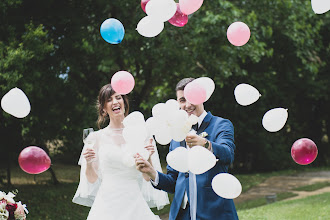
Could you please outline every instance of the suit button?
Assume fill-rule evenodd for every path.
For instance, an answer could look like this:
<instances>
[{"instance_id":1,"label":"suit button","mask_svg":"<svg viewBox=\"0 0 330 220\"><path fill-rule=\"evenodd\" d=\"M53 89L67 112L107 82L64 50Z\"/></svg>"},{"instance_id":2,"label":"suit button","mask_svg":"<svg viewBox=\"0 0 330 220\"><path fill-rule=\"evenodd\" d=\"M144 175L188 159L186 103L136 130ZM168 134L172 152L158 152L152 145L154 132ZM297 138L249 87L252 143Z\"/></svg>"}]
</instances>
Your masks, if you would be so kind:
<instances>
[{"instance_id":1,"label":"suit button","mask_svg":"<svg viewBox=\"0 0 330 220\"><path fill-rule=\"evenodd\" d=\"M187 178L189 177L189 173L187 171L185 174L186 179Z\"/></svg>"}]
</instances>

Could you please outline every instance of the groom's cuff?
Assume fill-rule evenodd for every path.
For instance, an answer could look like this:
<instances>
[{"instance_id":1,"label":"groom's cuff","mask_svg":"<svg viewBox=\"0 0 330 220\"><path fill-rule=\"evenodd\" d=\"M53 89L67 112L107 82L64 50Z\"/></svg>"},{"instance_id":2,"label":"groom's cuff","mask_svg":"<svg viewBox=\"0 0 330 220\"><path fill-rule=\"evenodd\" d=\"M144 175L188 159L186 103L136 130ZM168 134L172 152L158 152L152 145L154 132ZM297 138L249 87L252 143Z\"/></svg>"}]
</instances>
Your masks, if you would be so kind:
<instances>
[{"instance_id":1,"label":"groom's cuff","mask_svg":"<svg viewBox=\"0 0 330 220\"><path fill-rule=\"evenodd\" d=\"M150 182L153 184L151 185L157 186L159 183L159 175L157 171L156 174L155 180L150 179Z\"/></svg>"}]
</instances>

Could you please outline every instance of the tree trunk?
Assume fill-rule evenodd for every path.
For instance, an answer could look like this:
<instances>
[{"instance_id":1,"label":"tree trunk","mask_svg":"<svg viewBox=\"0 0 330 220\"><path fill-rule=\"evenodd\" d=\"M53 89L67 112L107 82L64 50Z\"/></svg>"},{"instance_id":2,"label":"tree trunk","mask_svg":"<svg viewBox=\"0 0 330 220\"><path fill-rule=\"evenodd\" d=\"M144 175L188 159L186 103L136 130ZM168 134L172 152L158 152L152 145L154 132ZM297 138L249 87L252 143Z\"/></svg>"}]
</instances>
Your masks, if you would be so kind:
<instances>
[{"instance_id":1,"label":"tree trunk","mask_svg":"<svg viewBox=\"0 0 330 220\"><path fill-rule=\"evenodd\" d=\"M57 178L55 173L52 168L51 166L48 170L49 170L52 176L52 178L54 185L58 185L60 183Z\"/></svg>"}]
</instances>

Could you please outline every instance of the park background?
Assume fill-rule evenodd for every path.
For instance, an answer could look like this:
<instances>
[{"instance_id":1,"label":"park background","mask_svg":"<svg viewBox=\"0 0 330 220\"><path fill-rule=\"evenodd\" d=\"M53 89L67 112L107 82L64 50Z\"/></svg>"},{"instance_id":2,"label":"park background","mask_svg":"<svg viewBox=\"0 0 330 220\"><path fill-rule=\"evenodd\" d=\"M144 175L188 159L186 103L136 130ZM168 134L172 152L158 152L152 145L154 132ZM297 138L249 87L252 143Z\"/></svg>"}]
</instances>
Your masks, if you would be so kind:
<instances>
[{"instance_id":1,"label":"park background","mask_svg":"<svg viewBox=\"0 0 330 220\"><path fill-rule=\"evenodd\" d=\"M95 106L98 92L102 85L109 83L113 74L121 70L131 72L135 79L135 89L129 94L131 111L141 111L146 119L151 116L151 108L156 104L175 97L175 85L182 78L207 76L214 80L216 88L212 96L205 104L205 109L215 115L230 119L235 126L235 160L229 171L233 175L258 176L273 172L298 171L308 169L328 169L330 162L330 149L329 145L330 117L329 91L330 79L330 12L320 15L314 14L310 1L287 0L243 1L205 0L201 8L189 17L188 24L181 28L173 26L167 22L162 33L154 38L144 38L135 29L139 20L145 16L139 1L71 0L1 0L0 5L0 91L1 97L14 87L22 89L30 99L31 113L23 119L17 119L1 110L0 117L0 183L3 190L19 189L18 197L30 207L29 219L55 219L54 214L62 213L64 219L85 219L89 210L71 203L79 176L78 160L82 147L82 129L89 127L96 129L97 112ZM19 169L17 159L21 150L30 145L42 147L52 158L52 168L43 175L28 175ZM311 165L305 166L298 165L292 160L290 152L293 141L305 137L310 138L318 146L318 157ZM125 28L125 37L119 45L111 45L104 41L99 32L101 23L108 18L115 18L121 21ZM288 109L289 116L285 127L276 133L267 132L262 126L261 121L265 112L278 106ZM247 24L252 32L248 44L236 48L227 41L226 32L229 25L237 20ZM239 83L248 83L257 88L262 95L256 103L245 107L236 103L233 92ZM164 165L168 147L159 145L158 148Z\"/></svg>"}]
</instances>

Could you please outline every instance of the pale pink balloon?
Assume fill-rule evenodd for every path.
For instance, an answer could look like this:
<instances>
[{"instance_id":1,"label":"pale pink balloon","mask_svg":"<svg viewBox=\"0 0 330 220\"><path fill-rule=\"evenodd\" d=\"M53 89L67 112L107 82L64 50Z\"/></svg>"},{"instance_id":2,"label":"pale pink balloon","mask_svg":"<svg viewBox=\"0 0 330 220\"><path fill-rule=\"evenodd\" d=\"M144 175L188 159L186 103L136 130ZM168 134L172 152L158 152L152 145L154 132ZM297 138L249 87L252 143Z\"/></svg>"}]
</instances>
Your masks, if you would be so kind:
<instances>
[{"instance_id":1,"label":"pale pink balloon","mask_svg":"<svg viewBox=\"0 0 330 220\"><path fill-rule=\"evenodd\" d=\"M168 20L169 23L173 25L178 27L182 27L187 24L188 20L188 15L185 14L181 12L180 7L180 6L177 2L177 10L175 14L172 18Z\"/></svg>"},{"instance_id":2,"label":"pale pink balloon","mask_svg":"<svg viewBox=\"0 0 330 220\"><path fill-rule=\"evenodd\" d=\"M184 95L187 101L191 103L192 104L197 105L202 103L205 102L207 95L205 88L197 82L193 81L192 81L185 86L184 91Z\"/></svg>"},{"instance_id":3,"label":"pale pink balloon","mask_svg":"<svg viewBox=\"0 0 330 220\"><path fill-rule=\"evenodd\" d=\"M51 163L51 161L49 157L46 152L42 149L38 147L34 146L31 146L24 148L21 152L18 158L19 165L24 172L31 174L37 174L41 173L45 171L50 167Z\"/></svg>"},{"instance_id":4,"label":"pale pink balloon","mask_svg":"<svg viewBox=\"0 0 330 220\"><path fill-rule=\"evenodd\" d=\"M118 71L112 76L111 83L112 88L118 93L124 95L129 93L133 90L135 83L134 76L133 78L132 74L126 71Z\"/></svg>"},{"instance_id":5,"label":"pale pink balloon","mask_svg":"<svg viewBox=\"0 0 330 220\"><path fill-rule=\"evenodd\" d=\"M241 22L234 22L228 27L227 32L227 37L230 43L234 45L235 46L242 46L246 44L249 40L250 36L250 30L248 26L245 23Z\"/></svg>"},{"instance_id":6,"label":"pale pink balloon","mask_svg":"<svg viewBox=\"0 0 330 220\"><path fill-rule=\"evenodd\" d=\"M180 8L183 13L187 15L191 14L195 12L202 6L203 2L203 0L179 0L179 2Z\"/></svg>"},{"instance_id":7,"label":"pale pink balloon","mask_svg":"<svg viewBox=\"0 0 330 220\"><path fill-rule=\"evenodd\" d=\"M145 6L146 8L146 4L151 0L141 0L141 6L142 10L146 13Z\"/></svg>"}]
</instances>

